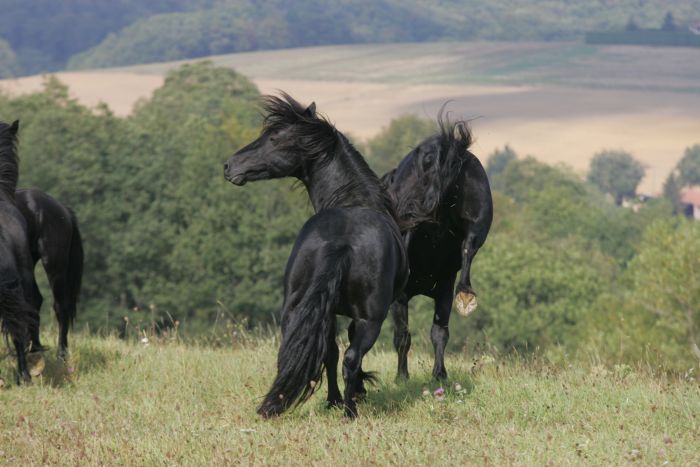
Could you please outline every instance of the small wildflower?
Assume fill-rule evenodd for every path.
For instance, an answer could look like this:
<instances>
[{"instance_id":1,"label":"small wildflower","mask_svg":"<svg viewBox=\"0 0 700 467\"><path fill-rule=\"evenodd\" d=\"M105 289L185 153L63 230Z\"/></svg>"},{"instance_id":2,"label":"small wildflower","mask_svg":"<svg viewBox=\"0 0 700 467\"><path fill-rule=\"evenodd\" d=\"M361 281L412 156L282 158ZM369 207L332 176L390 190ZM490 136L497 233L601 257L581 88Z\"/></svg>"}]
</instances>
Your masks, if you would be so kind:
<instances>
[{"instance_id":1,"label":"small wildflower","mask_svg":"<svg viewBox=\"0 0 700 467\"><path fill-rule=\"evenodd\" d=\"M75 371L76 371L74 367L68 367L67 369L67 373L70 375L75 373Z\"/></svg>"},{"instance_id":2,"label":"small wildflower","mask_svg":"<svg viewBox=\"0 0 700 467\"><path fill-rule=\"evenodd\" d=\"M445 392L444 388L440 387L433 392L433 395L437 397L444 396Z\"/></svg>"},{"instance_id":3,"label":"small wildflower","mask_svg":"<svg viewBox=\"0 0 700 467\"><path fill-rule=\"evenodd\" d=\"M149 344L149 339L147 337L143 337L141 340L141 342L144 346L148 346Z\"/></svg>"},{"instance_id":4,"label":"small wildflower","mask_svg":"<svg viewBox=\"0 0 700 467\"><path fill-rule=\"evenodd\" d=\"M422 392L422 396L425 397L426 397L430 396L430 392L429 389L425 388L424 388Z\"/></svg>"}]
</instances>

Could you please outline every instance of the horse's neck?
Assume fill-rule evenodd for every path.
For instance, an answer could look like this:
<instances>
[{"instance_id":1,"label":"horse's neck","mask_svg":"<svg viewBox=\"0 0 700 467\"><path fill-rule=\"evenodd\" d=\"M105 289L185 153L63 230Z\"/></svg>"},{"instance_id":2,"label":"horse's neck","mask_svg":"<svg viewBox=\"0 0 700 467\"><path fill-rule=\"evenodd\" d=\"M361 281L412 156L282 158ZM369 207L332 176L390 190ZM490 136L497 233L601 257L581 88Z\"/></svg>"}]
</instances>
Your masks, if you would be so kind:
<instances>
[{"instance_id":1,"label":"horse's neck","mask_svg":"<svg viewBox=\"0 0 700 467\"><path fill-rule=\"evenodd\" d=\"M0 198L9 202L14 202L16 189L18 180L18 163L16 155L5 142L1 148L0 146Z\"/></svg>"},{"instance_id":2,"label":"horse's neck","mask_svg":"<svg viewBox=\"0 0 700 467\"><path fill-rule=\"evenodd\" d=\"M345 150L339 150L337 154L332 155L328 161L315 161L310 164L307 172L302 180L306 187L315 211L333 207L347 207L356 206L375 207L374 196L364 181L366 177L361 173L357 164Z\"/></svg>"}]
</instances>

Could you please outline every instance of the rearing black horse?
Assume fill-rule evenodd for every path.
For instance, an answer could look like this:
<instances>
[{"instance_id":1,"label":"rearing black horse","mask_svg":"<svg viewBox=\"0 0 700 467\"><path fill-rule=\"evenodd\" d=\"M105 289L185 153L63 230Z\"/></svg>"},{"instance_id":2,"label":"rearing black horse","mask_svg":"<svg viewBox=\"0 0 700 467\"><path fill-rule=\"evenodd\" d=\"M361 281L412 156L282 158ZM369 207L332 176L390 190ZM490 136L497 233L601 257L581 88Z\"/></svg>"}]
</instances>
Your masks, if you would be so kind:
<instances>
[{"instance_id":1,"label":"rearing black horse","mask_svg":"<svg viewBox=\"0 0 700 467\"><path fill-rule=\"evenodd\" d=\"M392 307L392 316L394 323L394 344L398 354L398 377L408 377L407 355L411 342L408 326L408 302L413 296L421 294L433 298L435 304L431 338L435 352L433 376L439 380L448 376L444 364L444 352L449 336L449 321L453 299L453 289L457 272L462 270L456 289L456 306L459 313L466 316L477 307L476 295L471 285L470 272L472 260L486 239L492 222L493 208L490 187L486 173L478 159L469 150L473 138L467 124L461 121L451 123L442 117L441 110L438 120L441 132L425 140L405 157L396 168L381 179L395 200L397 213L404 231L410 266L410 277L404 292Z\"/></svg>"},{"instance_id":2,"label":"rearing black horse","mask_svg":"<svg viewBox=\"0 0 700 467\"><path fill-rule=\"evenodd\" d=\"M406 251L393 214L392 203L375 175L362 157L335 127L316 113L313 103L307 109L284 93L282 98L265 97L266 118L261 136L231 157L225 165L225 178L235 185L242 185L249 181L294 176L305 185L316 212L303 226L296 240L286 268L282 314L282 339L277 361L278 372L273 384L257 412L266 417L280 414L286 409L307 399L319 385L324 366L328 377L328 405L343 405L336 377L339 352L336 342L336 314L353 318L353 338L344 356L342 368L345 382L344 405L346 417L356 416L355 393L369 375L361 370L362 359L376 341L391 304L402 289L408 276Z\"/></svg>"},{"instance_id":3,"label":"rearing black horse","mask_svg":"<svg viewBox=\"0 0 700 467\"><path fill-rule=\"evenodd\" d=\"M15 193L18 177L18 159L16 151L18 124L16 120L12 125L0 122L0 317L2 333L11 338L15 348L18 368L18 383L31 380L26 360L29 321L34 312L31 306L31 293L34 283L33 269L26 237L26 223L15 202Z\"/></svg>"},{"instance_id":4,"label":"rearing black horse","mask_svg":"<svg viewBox=\"0 0 700 467\"><path fill-rule=\"evenodd\" d=\"M83 253L82 240L76 216L72 210L44 192L36 189L25 189L16 191L16 204L26 220L28 241L33 264L40 260L47 275L54 299L53 307L59 326L58 353L59 358L66 358L68 351L68 332L74 321L81 287L83 268ZM39 338L40 310L44 299L36 285L33 291L33 307L37 312L30 327L31 352L44 350Z\"/></svg>"}]
</instances>

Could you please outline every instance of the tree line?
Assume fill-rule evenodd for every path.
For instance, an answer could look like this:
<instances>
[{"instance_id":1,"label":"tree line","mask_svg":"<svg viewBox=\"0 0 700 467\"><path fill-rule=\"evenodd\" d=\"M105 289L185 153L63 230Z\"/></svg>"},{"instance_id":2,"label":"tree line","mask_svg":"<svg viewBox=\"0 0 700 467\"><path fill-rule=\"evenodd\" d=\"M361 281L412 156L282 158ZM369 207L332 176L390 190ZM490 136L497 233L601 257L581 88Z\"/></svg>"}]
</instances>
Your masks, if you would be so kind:
<instances>
[{"instance_id":1,"label":"tree line","mask_svg":"<svg viewBox=\"0 0 700 467\"><path fill-rule=\"evenodd\" d=\"M552 2L548 0L499 0L487 3L474 0L450 0L438 2L379 0L307 0L292 2L277 0L258 2L250 0L151 0L147 2L132 0L116 2L105 0L32 1L0 0L0 76L29 74L71 68L100 67L199 57L206 55L275 48L335 44L446 40L533 40L548 41L581 39L586 31L602 29L615 22L621 24L632 15L641 27L653 26L670 7L678 20L695 20L694 13L700 10L700 0L675 0L672 4L658 0L587 1Z\"/></svg>"},{"instance_id":2,"label":"tree line","mask_svg":"<svg viewBox=\"0 0 700 467\"><path fill-rule=\"evenodd\" d=\"M20 185L42 188L77 211L85 242L86 269L77 325L111 333L125 324L148 326L156 316L171 324L177 322L183 336L208 334L215 324L225 322L229 333L274 324L281 302L282 272L298 230L312 212L305 195L291 183L261 182L237 191L222 179L222 161L257 136L261 122L257 106L259 95L251 81L233 71L203 61L173 70L151 98L140 102L131 116L119 119L104 105L90 110L69 97L68 89L54 78L47 79L43 91L18 97L0 96L0 119L20 118ZM700 281L700 225L673 215L673 203L665 199L654 200L635 212L610 203L599 186L564 168L549 166L507 148L489 157L487 167L494 191L495 217L491 235L473 265L473 284L480 293L480 308L472 317L451 326L450 350L485 349L496 352L545 352L550 356L592 351L600 358L635 360L649 354L666 367L680 369L695 361L690 349L700 330ZM433 122L401 116L371 140L357 145L379 174L392 167L424 137L437 130ZM432 314L427 301L418 301L409 316L416 344L427 344ZM682 161L675 176L689 174ZM695 161L697 147L683 161Z\"/></svg>"}]
</instances>

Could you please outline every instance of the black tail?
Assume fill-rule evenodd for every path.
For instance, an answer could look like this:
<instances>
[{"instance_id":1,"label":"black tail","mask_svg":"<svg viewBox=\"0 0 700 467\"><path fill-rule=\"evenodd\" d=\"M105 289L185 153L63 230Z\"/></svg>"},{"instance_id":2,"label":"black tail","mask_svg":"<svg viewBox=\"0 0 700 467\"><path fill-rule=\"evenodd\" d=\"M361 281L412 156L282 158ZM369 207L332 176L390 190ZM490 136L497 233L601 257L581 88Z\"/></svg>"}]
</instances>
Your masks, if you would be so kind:
<instances>
[{"instance_id":1,"label":"black tail","mask_svg":"<svg viewBox=\"0 0 700 467\"><path fill-rule=\"evenodd\" d=\"M299 305L292 309L288 310L278 357L278 373L271 388L258 409L258 413L267 418L280 414L291 406L296 406L308 399L320 384L327 352L328 339L329 333L334 332L335 314L334 309L338 302L341 286L349 265L349 249L343 248L328 255L321 272L316 274L311 285Z\"/></svg>"},{"instance_id":2,"label":"black tail","mask_svg":"<svg viewBox=\"0 0 700 467\"><path fill-rule=\"evenodd\" d=\"M81 235L75 213L69 209L71 217L72 227L72 233L69 256L69 260L67 268L66 297L71 305L62 310L66 315L67 323L70 327L75 320L77 308L82 282L84 255Z\"/></svg>"}]
</instances>

